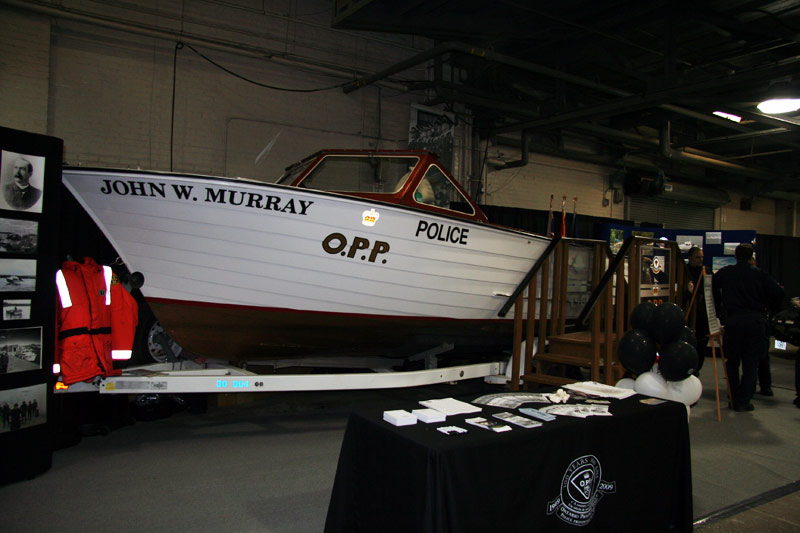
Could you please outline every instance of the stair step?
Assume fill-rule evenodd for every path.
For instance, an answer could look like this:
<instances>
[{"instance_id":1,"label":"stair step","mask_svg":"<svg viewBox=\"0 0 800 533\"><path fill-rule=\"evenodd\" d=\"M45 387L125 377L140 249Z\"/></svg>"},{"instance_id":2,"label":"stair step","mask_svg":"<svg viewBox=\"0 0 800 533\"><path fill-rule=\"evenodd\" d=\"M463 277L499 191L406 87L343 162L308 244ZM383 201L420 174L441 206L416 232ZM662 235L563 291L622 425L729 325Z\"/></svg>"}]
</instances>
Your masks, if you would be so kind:
<instances>
[{"instance_id":1,"label":"stair step","mask_svg":"<svg viewBox=\"0 0 800 533\"><path fill-rule=\"evenodd\" d=\"M568 354L552 352L548 352L546 353L536 354L534 357L534 364L537 360L545 362L564 364L573 366L590 367L592 364L592 357L587 355L574 353ZM604 363L604 358L600 357L600 363L601 367Z\"/></svg>"},{"instance_id":2,"label":"stair step","mask_svg":"<svg viewBox=\"0 0 800 533\"><path fill-rule=\"evenodd\" d=\"M522 378L525 382L559 386L574 383L578 380L570 378L560 376L556 376L539 373L533 373L522 376Z\"/></svg>"},{"instance_id":3,"label":"stair step","mask_svg":"<svg viewBox=\"0 0 800 533\"><path fill-rule=\"evenodd\" d=\"M552 337L548 339L550 344L550 351L554 353L562 353L566 352L591 358L593 351L593 347L589 339L587 340L566 338L560 337ZM601 352L605 352L605 343L603 338L599 343ZM613 343L611 348L616 349L616 343Z\"/></svg>"}]
</instances>

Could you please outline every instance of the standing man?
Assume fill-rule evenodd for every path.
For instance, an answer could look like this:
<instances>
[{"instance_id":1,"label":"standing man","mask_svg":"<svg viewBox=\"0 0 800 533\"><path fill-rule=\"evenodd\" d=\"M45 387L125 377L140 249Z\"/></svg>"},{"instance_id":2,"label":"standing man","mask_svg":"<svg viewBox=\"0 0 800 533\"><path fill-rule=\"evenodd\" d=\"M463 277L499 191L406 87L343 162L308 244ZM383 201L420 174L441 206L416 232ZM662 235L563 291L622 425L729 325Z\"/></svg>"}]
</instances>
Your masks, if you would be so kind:
<instances>
[{"instance_id":1,"label":"standing man","mask_svg":"<svg viewBox=\"0 0 800 533\"><path fill-rule=\"evenodd\" d=\"M754 394L758 377L759 360L766 357L768 349L767 324L766 312L778 308L784 295L784 290L771 276L751 263L753 256L753 247L749 244L744 243L738 245L735 250L736 264L725 267L713 276L712 287L719 310L719 315L725 325L723 343L727 359L726 366L732 393L732 406L735 411L752 411L754 407L750 401ZM738 373L741 364L741 381Z\"/></svg>"},{"instance_id":2,"label":"standing man","mask_svg":"<svg viewBox=\"0 0 800 533\"><path fill-rule=\"evenodd\" d=\"M703 262L704 256L703 249L699 247L693 246L688 253L688 268L690 276L688 286L687 302L697 286L697 293L695 303L695 320L694 327L697 344L696 348L699 358L698 365L694 375L698 376L703 364L706 353L708 349L709 329L705 297L703 292L704 288L704 279L699 282L703 269Z\"/></svg>"},{"instance_id":3,"label":"standing man","mask_svg":"<svg viewBox=\"0 0 800 533\"><path fill-rule=\"evenodd\" d=\"M12 174L13 181L4 185L3 190L4 199L8 205L14 208L24 210L28 209L38 202L43 192L29 183L33 172L33 166L31 162L24 158L20 157L14 162Z\"/></svg>"}]
</instances>

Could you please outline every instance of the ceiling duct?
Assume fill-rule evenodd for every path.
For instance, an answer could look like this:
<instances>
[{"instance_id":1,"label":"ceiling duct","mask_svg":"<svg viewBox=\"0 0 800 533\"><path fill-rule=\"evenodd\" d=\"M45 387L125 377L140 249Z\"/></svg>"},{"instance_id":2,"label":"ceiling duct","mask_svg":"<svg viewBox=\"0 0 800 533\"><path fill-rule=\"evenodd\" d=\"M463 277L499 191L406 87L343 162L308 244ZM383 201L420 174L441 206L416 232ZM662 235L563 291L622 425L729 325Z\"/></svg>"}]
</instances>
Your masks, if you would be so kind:
<instances>
[{"instance_id":1,"label":"ceiling duct","mask_svg":"<svg viewBox=\"0 0 800 533\"><path fill-rule=\"evenodd\" d=\"M718 207L730 203L731 199L727 192L716 188L704 187L677 182L666 181L663 187L663 191L654 197L670 201L685 203L692 203L702 205Z\"/></svg>"},{"instance_id":2,"label":"ceiling duct","mask_svg":"<svg viewBox=\"0 0 800 533\"><path fill-rule=\"evenodd\" d=\"M619 172L613 179L620 181L625 195L642 196L669 201L718 207L731 201L729 194L725 191L719 189L694 185L666 180L663 171L659 170L655 174L650 174L628 170Z\"/></svg>"}]
</instances>

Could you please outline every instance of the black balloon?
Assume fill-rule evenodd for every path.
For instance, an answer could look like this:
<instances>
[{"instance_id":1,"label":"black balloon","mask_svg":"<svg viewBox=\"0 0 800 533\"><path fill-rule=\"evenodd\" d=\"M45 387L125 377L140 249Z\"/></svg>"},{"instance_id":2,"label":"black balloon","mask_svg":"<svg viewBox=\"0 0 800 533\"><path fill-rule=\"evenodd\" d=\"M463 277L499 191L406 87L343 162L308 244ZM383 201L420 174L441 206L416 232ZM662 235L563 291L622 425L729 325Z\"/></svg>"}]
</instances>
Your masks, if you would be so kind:
<instances>
[{"instance_id":1,"label":"black balloon","mask_svg":"<svg viewBox=\"0 0 800 533\"><path fill-rule=\"evenodd\" d=\"M650 370L655 362L656 358L656 345L645 330L637 329L632 329L625 333L618 346L618 355L620 362L626 369L635 374L641 374Z\"/></svg>"},{"instance_id":2,"label":"black balloon","mask_svg":"<svg viewBox=\"0 0 800 533\"><path fill-rule=\"evenodd\" d=\"M684 326L684 327L678 337L678 339L686 342L697 349L697 340L695 332L688 326Z\"/></svg>"},{"instance_id":3,"label":"black balloon","mask_svg":"<svg viewBox=\"0 0 800 533\"><path fill-rule=\"evenodd\" d=\"M651 302L642 302L635 307L630 316L630 325L631 329L638 329L650 333L655 322L656 312L657 306Z\"/></svg>"},{"instance_id":4,"label":"black balloon","mask_svg":"<svg viewBox=\"0 0 800 533\"><path fill-rule=\"evenodd\" d=\"M654 340L659 344L664 345L678 339L682 330L685 326L685 319L683 310L677 305L671 302L667 302L660 305L656 308L654 324L650 332Z\"/></svg>"},{"instance_id":5,"label":"black balloon","mask_svg":"<svg viewBox=\"0 0 800 533\"><path fill-rule=\"evenodd\" d=\"M681 381L687 378L696 371L698 363L698 357L696 349L688 343L680 340L676 340L662 347L659 354L658 365L659 371L666 381Z\"/></svg>"}]
</instances>

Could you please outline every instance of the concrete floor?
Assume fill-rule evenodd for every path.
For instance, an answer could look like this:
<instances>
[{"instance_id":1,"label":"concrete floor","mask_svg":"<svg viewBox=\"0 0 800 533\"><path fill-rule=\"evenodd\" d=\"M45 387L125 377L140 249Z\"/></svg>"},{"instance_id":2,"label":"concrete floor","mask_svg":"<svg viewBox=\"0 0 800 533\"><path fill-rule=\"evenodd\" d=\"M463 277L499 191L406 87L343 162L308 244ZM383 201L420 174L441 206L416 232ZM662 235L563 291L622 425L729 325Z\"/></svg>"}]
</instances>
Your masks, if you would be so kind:
<instances>
[{"instance_id":1,"label":"concrete floor","mask_svg":"<svg viewBox=\"0 0 800 533\"><path fill-rule=\"evenodd\" d=\"M430 388L338 392L260 393L251 398L241 395L218 395L206 413L177 412L170 416L116 428L107 435L85 436L82 441L54 452L52 469L33 479L0 487L0 530L10 533L56 529L62 532L85 531L87 527L104 527L119 531L208 531L317 532L323 529L340 446L348 414L352 407L399 408L415 403L415 399L456 395L458 391L471 391L476 380ZM772 359L774 397L755 396L753 412L738 413L726 408L724 375L719 371L722 421L717 419L715 377L711 360L707 359L701 374L704 390L700 401L690 409L690 424L695 530L706 532L800 532L800 409L794 406L794 354L778 354Z\"/></svg>"}]
</instances>

